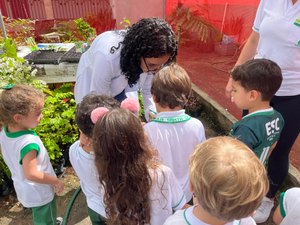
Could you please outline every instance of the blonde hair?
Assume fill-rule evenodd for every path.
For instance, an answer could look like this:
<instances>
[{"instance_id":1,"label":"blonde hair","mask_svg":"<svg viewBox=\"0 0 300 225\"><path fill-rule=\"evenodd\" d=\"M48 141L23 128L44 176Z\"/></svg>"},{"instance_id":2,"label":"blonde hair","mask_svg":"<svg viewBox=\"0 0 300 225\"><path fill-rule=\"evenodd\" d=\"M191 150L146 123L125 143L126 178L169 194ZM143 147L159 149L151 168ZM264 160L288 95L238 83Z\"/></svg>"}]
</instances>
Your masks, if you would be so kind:
<instances>
[{"instance_id":1,"label":"blonde hair","mask_svg":"<svg viewBox=\"0 0 300 225\"><path fill-rule=\"evenodd\" d=\"M238 140L228 137L214 137L196 146L196 148L190 159L190 165L189 169L190 175L190 181L196 197L203 209L216 218L226 221L231 221L235 219L240 219L249 216L257 209L268 189L269 185L266 170L257 157L247 146Z\"/></svg>"},{"instance_id":2,"label":"blonde hair","mask_svg":"<svg viewBox=\"0 0 300 225\"><path fill-rule=\"evenodd\" d=\"M36 109L39 105L44 99L44 94L40 91L31 86L18 84L14 86L10 89L6 89L1 92L0 97L0 122L6 125L10 124L14 124L15 122L13 118L16 114L26 115L30 112Z\"/></svg>"}]
</instances>

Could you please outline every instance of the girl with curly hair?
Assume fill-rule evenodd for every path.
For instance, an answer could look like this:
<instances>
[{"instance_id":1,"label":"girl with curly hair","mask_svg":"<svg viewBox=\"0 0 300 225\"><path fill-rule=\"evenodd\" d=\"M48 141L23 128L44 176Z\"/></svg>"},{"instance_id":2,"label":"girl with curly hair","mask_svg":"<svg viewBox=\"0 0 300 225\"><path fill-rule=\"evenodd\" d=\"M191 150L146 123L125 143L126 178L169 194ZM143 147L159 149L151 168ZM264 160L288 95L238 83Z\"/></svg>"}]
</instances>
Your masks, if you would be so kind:
<instances>
[{"instance_id":1,"label":"girl with curly hair","mask_svg":"<svg viewBox=\"0 0 300 225\"><path fill-rule=\"evenodd\" d=\"M139 119L132 113L125 109L117 108L119 109L105 110L96 123L93 132L93 146L95 153L95 162L99 175L99 179L105 189L104 202L106 206L107 225L141 225L145 224L158 225L163 224L167 217L171 215L174 210L180 209L186 204L184 194L171 170L157 161L153 150L150 146Z\"/></svg>"},{"instance_id":2,"label":"girl with curly hair","mask_svg":"<svg viewBox=\"0 0 300 225\"><path fill-rule=\"evenodd\" d=\"M152 78L155 73L167 64L171 62L175 61L177 53L177 43L175 35L169 24L163 20L158 18L144 18L134 24L127 31L108 31L101 34L94 40L90 48L81 56L76 75L75 94L76 103L79 103L85 95L93 91L99 94L103 94L111 96L122 102L126 97L125 92L129 93L130 97L137 97L136 90L141 89L142 94L145 106L146 118L150 108L154 109L154 104L152 100L150 91Z\"/></svg>"}]
</instances>

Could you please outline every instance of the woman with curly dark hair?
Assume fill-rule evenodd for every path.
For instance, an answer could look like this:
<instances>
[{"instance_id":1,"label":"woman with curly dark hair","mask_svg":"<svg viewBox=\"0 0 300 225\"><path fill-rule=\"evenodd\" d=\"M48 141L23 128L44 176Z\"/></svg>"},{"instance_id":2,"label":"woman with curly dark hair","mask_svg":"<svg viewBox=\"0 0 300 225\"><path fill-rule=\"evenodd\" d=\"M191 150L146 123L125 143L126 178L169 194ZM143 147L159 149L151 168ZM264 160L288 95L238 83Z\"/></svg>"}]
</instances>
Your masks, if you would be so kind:
<instances>
[{"instance_id":1,"label":"woman with curly dark hair","mask_svg":"<svg viewBox=\"0 0 300 225\"><path fill-rule=\"evenodd\" d=\"M107 225L142 225L146 224L157 225L162 225L168 216L172 214L174 210L180 209L184 206L185 202L184 194L171 170L157 161L154 155L154 151L149 145L142 126L138 118L132 113L125 109L113 109L110 111L105 110L96 123L93 132L93 146L95 154L95 161L100 181L105 189L104 202L106 206L107 220Z\"/></svg>"},{"instance_id":2,"label":"woman with curly dark hair","mask_svg":"<svg viewBox=\"0 0 300 225\"><path fill-rule=\"evenodd\" d=\"M122 102L126 97L125 92L135 92L139 87L142 92L146 114L151 106L154 106L150 91L152 78L155 73L168 63L175 61L177 53L177 43L175 35L169 24L163 20L158 18L144 18L134 24L126 31L108 31L101 34L94 40L90 48L81 56L76 75L75 94L75 99L78 104L85 95L93 91L99 94L105 94L113 97Z\"/></svg>"}]
</instances>

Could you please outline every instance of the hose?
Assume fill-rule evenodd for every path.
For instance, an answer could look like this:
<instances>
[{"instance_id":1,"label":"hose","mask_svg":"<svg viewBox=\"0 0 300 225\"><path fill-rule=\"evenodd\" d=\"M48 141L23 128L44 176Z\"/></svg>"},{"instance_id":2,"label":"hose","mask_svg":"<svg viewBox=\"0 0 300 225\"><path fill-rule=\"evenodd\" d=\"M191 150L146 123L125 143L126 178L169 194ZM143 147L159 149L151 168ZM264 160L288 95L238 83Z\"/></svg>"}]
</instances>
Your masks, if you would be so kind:
<instances>
[{"instance_id":1,"label":"hose","mask_svg":"<svg viewBox=\"0 0 300 225\"><path fill-rule=\"evenodd\" d=\"M67 225L67 223L72 207L77 197L81 190L81 189L80 185L73 194L69 202L68 203L63 219L63 221L62 225Z\"/></svg>"}]
</instances>

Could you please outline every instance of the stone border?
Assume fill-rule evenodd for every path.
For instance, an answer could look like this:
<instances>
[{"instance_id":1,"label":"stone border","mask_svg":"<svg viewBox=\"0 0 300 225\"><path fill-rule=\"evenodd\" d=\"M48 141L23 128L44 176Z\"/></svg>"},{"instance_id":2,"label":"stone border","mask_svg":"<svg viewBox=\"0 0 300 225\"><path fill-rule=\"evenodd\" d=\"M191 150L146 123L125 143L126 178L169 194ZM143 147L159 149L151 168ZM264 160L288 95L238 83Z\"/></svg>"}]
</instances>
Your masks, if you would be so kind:
<instances>
[{"instance_id":1,"label":"stone border","mask_svg":"<svg viewBox=\"0 0 300 225\"><path fill-rule=\"evenodd\" d=\"M205 111L214 119L219 126L219 127L225 131L229 131L230 128L232 124L233 123L237 121L237 119L231 114L226 110L218 103L214 100L206 93L194 84L192 84L192 88L194 93L198 98L202 105L204 110ZM294 186L300 186L300 171L293 166L291 163L289 166L289 171L288 178Z\"/></svg>"}]
</instances>

